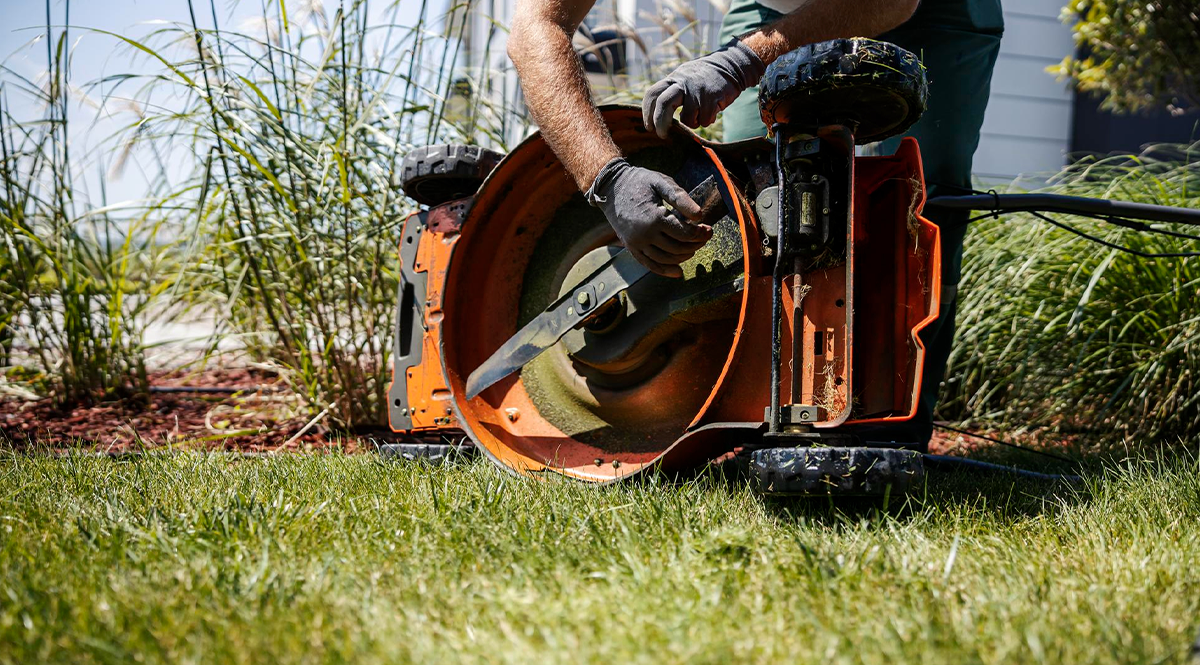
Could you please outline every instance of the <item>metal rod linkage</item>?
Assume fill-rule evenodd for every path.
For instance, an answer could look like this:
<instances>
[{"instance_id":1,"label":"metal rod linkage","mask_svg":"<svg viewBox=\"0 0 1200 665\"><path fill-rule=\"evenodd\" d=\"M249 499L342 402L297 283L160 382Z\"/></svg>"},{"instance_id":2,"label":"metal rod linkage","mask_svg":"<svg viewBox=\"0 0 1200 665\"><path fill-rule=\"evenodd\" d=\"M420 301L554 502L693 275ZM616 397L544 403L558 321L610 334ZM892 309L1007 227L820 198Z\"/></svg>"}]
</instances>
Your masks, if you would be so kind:
<instances>
[{"instance_id":1,"label":"metal rod linkage","mask_svg":"<svg viewBox=\"0 0 1200 665\"><path fill-rule=\"evenodd\" d=\"M780 428L781 351L782 319L782 290L787 264L784 258L785 240L790 231L790 212L788 206L788 184L784 159L784 148L786 144L785 125L776 124L771 128L775 138L775 149L778 202L777 213L779 221L777 231L776 253L773 272L772 297L772 326L771 357L772 361L770 377L771 389L771 406L769 432L778 432Z\"/></svg>"},{"instance_id":2,"label":"metal rod linkage","mask_svg":"<svg viewBox=\"0 0 1200 665\"><path fill-rule=\"evenodd\" d=\"M792 329L793 333L792 343L791 398L792 403L800 403L802 399L802 383L804 363L804 321L803 310L804 290L802 270L804 261L798 255L793 261L793 270L795 274L793 289Z\"/></svg>"}]
</instances>

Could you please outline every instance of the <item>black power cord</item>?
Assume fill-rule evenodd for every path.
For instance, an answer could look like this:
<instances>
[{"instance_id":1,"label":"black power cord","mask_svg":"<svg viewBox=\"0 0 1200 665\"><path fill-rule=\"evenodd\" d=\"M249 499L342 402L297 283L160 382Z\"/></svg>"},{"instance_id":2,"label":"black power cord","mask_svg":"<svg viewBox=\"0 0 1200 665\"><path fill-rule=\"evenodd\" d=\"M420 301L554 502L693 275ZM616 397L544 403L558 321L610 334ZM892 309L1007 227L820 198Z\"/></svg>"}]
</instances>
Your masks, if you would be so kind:
<instances>
[{"instance_id":1,"label":"black power cord","mask_svg":"<svg viewBox=\"0 0 1200 665\"><path fill-rule=\"evenodd\" d=\"M1027 213L1037 218L1092 242L1145 259L1200 257L1200 251L1157 253L1145 252L1111 242L1049 217L1048 213L1067 214L1088 218L1144 233L1151 233L1200 242L1200 236L1154 227L1136 219L1200 226L1200 210L1196 210L1053 194L1000 194L993 189L986 192L959 186L941 185L941 186L970 194L962 196L940 196L929 199L925 206L949 210L988 210L988 212L968 218L959 224L967 224L984 219L998 219L1001 213Z\"/></svg>"},{"instance_id":2,"label":"black power cord","mask_svg":"<svg viewBox=\"0 0 1200 665\"><path fill-rule=\"evenodd\" d=\"M1052 458L1076 465L1077 461L1062 455L1036 449L1000 439L980 434L941 423L935 423L934 427L941 430L953 432L987 441L1027 452Z\"/></svg>"}]
</instances>

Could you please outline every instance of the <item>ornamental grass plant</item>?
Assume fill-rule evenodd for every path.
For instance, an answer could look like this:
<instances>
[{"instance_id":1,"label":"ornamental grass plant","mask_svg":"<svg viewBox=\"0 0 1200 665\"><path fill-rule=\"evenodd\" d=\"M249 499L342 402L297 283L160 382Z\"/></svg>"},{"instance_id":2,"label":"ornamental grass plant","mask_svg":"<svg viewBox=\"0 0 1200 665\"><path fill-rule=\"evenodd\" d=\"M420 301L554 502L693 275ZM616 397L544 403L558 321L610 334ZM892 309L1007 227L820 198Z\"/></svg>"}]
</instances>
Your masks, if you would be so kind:
<instances>
[{"instance_id":1,"label":"ornamental grass plant","mask_svg":"<svg viewBox=\"0 0 1200 665\"><path fill-rule=\"evenodd\" d=\"M1200 256L1144 257L1119 248L1150 255L1200 253L1200 228L1154 223L1157 233L1060 215L1052 217L1111 246L1023 214L976 222L966 247L956 343L947 373L942 414L947 417L1087 434L1091 438L1123 438L1129 441L1200 439ZM1045 189L1050 192L1196 209L1200 207L1200 146L1157 145L1140 154L1081 159L1054 178Z\"/></svg>"}]
</instances>

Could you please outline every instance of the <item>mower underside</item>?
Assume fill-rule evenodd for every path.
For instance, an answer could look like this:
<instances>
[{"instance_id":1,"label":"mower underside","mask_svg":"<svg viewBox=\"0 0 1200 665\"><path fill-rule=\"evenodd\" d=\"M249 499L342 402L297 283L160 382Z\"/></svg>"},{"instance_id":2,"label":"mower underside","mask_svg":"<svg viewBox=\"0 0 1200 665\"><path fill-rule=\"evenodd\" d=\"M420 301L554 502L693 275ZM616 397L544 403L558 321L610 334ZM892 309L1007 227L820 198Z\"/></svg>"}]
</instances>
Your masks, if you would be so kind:
<instances>
[{"instance_id":1,"label":"mower underside","mask_svg":"<svg viewBox=\"0 0 1200 665\"><path fill-rule=\"evenodd\" d=\"M635 108L611 108L603 113L617 143L632 162L673 175L686 189L714 177L727 212L714 226L714 239L686 265L681 281L648 275L524 367L468 400L465 379L522 327L621 249L601 213L586 203L540 136L532 136L503 159L474 196L435 207L408 218L400 251L404 276L398 308L392 426L419 441L464 434L496 462L521 474L552 472L599 483L630 476L656 463L673 470L698 465L731 452L799 445L783 431L770 431L772 290L771 143L761 140L729 145L708 144L681 128L666 142L645 131ZM782 291L784 312L803 311L780 321L781 395L784 424L820 445L851 440L830 437L854 425L902 421L914 415L924 352L916 333L937 313L940 270L937 227L918 215L925 195L918 149L909 139L893 157L852 157L853 146L833 135L816 137L831 176L825 205L846 231L836 250L788 278ZM793 379L794 358L802 359Z\"/></svg>"}]
</instances>

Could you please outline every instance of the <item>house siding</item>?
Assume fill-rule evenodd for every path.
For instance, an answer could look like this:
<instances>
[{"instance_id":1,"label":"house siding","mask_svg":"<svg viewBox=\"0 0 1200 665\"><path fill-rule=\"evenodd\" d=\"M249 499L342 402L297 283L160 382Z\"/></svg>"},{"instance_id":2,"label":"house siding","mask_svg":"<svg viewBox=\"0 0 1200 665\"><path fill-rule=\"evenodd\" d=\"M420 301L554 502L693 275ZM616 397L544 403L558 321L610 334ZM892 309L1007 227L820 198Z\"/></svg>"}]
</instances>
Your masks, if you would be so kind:
<instances>
[{"instance_id":1,"label":"house siding","mask_svg":"<svg viewBox=\"0 0 1200 665\"><path fill-rule=\"evenodd\" d=\"M1063 0L1004 0L1005 32L993 77L990 100L974 161L974 174L985 182L1007 181L1022 177L1034 183L1062 167L1071 143L1074 93L1045 70L1074 50L1070 29L1059 20ZM485 69L491 69L485 84L501 108L523 111L517 80L504 52L505 33L483 15L490 15L506 26L511 18L512 0L488 0L469 22L466 59L475 78ZM615 13L624 22L634 24L646 43L654 45L667 37L651 17L666 4L653 0L601 0L591 15L596 24L611 24ZM698 25L685 32L684 47L697 55L715 44L724 3L699 0L688 3L695 11ZM502 133L510 144L534 128L526 122L509 122ZM645 64L635 48L630 45L632 79L645 80ZM491 45L487 64L481 62L483 46L490 35Z\"/></svg>"},{"instance_id":2,"label":"house siding","mask_svg":"<svg viewBox=\"0 0 1200 665\"><path fill-rule=\"evenodd\" d=\"M1020 178L1033 183L1062 168L1071 141L1074 94L1065 82L1060 82L1044 69L1059 62L1074 49L1070 29L1059 20L1062 0L1004 0L1005 31L993 76L990 101L981 131L980 143L974 157L973 170L977 177L987 182L1006 181Z\"/></svg>"}]
</instances>

